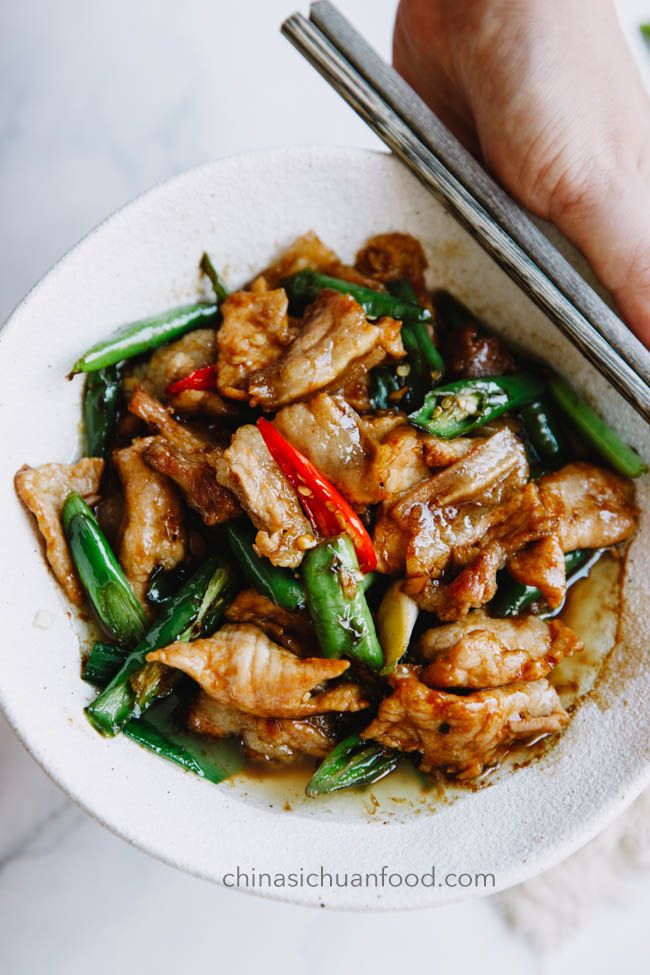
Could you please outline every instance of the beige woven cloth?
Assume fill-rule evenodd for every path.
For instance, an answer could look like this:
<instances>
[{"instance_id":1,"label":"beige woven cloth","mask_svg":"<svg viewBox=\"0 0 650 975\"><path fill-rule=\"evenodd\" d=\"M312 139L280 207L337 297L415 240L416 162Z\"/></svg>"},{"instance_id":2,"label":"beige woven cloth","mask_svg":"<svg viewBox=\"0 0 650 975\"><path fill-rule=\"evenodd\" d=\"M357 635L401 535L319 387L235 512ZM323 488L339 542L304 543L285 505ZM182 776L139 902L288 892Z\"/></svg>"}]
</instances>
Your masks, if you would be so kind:
<instances>
[{"instance_id":1,"label":"beige woven cloth","mask_svg":"<svg viewBox=\"0 0 650 975\"><path fill-rule=\"evenodd\" d=\"M602 833L576 853L558 865L528 882L513 888L495 897L494 902L513 931L538 950L548 952L558 947L606 901L625 902L635 895L629 881L634 870L650 867L650 790L640 796L624 814Z\"/></svg>"}]
</instances>

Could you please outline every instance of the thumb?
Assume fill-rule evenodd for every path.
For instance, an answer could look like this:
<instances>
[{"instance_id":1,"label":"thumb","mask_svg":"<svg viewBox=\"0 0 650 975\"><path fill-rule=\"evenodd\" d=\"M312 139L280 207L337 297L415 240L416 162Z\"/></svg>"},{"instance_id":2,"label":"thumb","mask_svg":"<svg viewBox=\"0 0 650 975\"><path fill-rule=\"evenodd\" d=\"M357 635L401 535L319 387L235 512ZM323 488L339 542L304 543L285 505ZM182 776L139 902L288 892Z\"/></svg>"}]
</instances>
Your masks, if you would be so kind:
<instances>
[{"instance_id":1,"label":"thumb","mask_svg":"<svg viewBox=\"0 0 650 975\"><path fill-rule=\"evenodd\" d=\"M563 233L585 255L597 277L612 294L625 322L650 349L650 183L638 169L626 174L617 173L615 180L591 180L580 192L564 194L559 203L557 194L550 208L549 217Z\"/></svg>"}]
</instances>

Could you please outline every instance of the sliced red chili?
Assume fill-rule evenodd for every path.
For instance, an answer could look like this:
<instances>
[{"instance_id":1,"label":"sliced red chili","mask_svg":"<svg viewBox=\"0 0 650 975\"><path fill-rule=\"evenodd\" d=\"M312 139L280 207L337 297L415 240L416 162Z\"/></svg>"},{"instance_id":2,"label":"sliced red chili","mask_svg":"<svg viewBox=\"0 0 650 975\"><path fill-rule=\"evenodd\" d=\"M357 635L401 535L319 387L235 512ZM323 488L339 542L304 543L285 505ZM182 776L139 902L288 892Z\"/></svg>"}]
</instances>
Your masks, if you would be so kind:
<instances>
[{"instance_id":1,"label":"sliced red chili","mask_svg":"<svg viewBox=\"0 0 650 975\"><path fill-rule=\"evenodd\" d=\"M184 377L168 385L165 391L166 395L171 396L175 395L186 390L207 390L214 389L216 384L216 366L213 364L195 370Z\"/></svg>"},{"instance_id":2,"label":"sliced red chili","mask_svg":"<svg viewBox=\"0 0 650 975\"><path fill-rule=\"evenodd\" d=\"M377 560L372 541L360 518L341 494L302 453L295 448L264 417L257 420L258 428L270 453L298 495L302 506L315 529L325 537L332 537L343 532L347 533L353 542L361 571L365 573L376 569Z\"/></svg>"}]
</instances>

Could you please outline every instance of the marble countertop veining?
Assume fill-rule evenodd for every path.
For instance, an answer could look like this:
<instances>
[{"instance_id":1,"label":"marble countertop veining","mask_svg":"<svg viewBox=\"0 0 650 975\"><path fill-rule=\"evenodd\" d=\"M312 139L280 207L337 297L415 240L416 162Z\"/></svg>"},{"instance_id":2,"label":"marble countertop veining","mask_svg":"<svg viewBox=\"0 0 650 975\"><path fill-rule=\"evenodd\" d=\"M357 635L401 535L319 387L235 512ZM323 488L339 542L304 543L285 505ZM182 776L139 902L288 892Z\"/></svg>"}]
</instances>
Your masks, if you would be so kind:
<instances>
[{"instance_id":1,"label":"marble countertop veining","mask_svg":"<svg viewBox=\"0 0 650 975\"><path fill-rule=\"evenodd\" d=\"M379 147L379 142L278 34L278 25L295 5L285 0L193 0L181 5L169 0L114 0L111 4L73 0L59 2L6 0L0 10L0 204L4 231L0 264L0 319L4 319L22 296L61 254L110 212L154 183L208 159L267 145L319 142ZM371 951L375 975L428 962L437 971L500 971L569 973L578 965L596 975L612 971L646 972L650 964L650 948L643 934L650 904L650 877L640 877L626 905L605 905L573 941L542 962L511 935L490 900L411 914L365 915L318 912L238 895L176 872L116 838L75 807L34 763L0 715L0 970L8 975L80 973L91 966L93 975L153 971L165 975L185 967L216 967L223 970L318 974L365 964ZM339 0L339 5L379 49L388 54L395 0ZM650 87L650 51L638 35L638 22L650 19L650 0L620 0L621 15L646 81ZM242 941L243 923L252 925L256 937Z\"/></svg>"}]
</instances>

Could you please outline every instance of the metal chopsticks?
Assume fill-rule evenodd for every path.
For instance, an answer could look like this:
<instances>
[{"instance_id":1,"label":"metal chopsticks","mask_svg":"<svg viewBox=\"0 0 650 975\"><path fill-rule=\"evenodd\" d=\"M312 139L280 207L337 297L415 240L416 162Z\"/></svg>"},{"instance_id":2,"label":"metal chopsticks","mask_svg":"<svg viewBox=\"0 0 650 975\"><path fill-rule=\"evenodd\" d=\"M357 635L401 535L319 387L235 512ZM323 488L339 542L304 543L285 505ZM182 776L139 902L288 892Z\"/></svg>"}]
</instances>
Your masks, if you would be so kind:
<instances>
[{"instance_id":1,"label":"metal chopsticks","mask_svg":"<svg viewBox=\"0 0 650 975\"><path fill-rule=\"evenodd\" d=\"M650 420L650 354L509 197L491 179L395 71L387 65L332 5L322 1L311 6L311 21L296 13L283 23L282 32L459 221L646 420Z\"/></svg>"}]
</instances>

